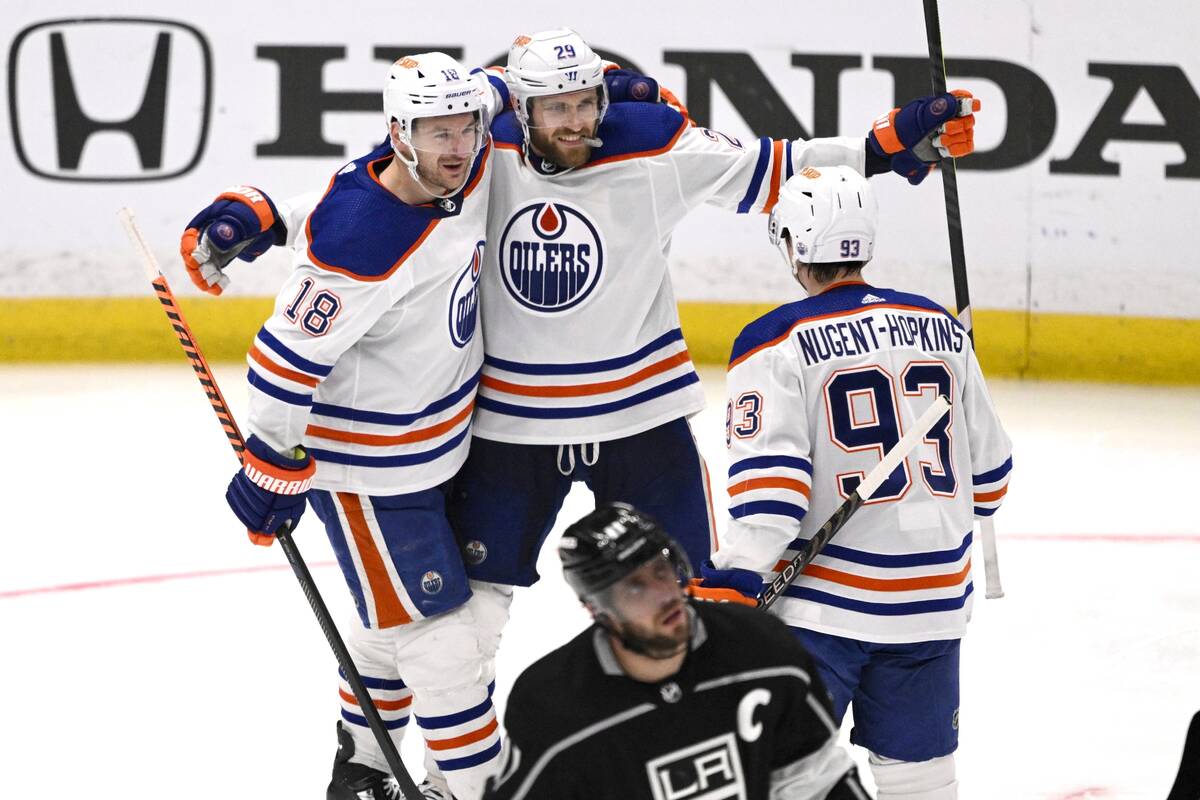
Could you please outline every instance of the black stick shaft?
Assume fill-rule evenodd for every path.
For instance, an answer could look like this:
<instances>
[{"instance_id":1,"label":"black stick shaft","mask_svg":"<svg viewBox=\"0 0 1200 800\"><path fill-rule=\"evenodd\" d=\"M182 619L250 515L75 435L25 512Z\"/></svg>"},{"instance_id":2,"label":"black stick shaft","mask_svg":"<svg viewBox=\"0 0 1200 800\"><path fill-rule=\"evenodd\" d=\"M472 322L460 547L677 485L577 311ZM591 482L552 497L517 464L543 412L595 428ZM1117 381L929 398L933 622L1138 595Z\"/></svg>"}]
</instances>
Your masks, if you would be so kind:
<instances>
[{"instance_id":1,"label":"black stick shaft","mask_svg":"<svg viewBox=\"0 0 1200 800\"><path fill-rule=\"evenodd\" d=\"M951 157L943 157L939 165L942 174L956 306L959 319L966 328L969 336L974 340L965 255L955 160ZM947 82L940 30L937 0L923 0L925 21L930 63L931 87L934 95L946 93Z\"/></svg>"}]
</instances>

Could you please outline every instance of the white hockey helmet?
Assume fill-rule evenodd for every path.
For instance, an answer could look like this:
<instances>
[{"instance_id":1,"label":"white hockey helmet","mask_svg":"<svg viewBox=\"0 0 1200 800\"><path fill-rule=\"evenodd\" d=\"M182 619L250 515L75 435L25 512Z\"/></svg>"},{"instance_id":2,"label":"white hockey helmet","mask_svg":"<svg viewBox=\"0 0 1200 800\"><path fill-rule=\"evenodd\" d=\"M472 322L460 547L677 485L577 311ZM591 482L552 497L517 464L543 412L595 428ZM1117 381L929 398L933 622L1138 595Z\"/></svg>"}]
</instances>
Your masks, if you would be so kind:
<instances>
[{"instance_id":1,"label":"white hockey helmet","mask_svg":"<svg viewBox=\"0 0 1200 800\"><path fill-rule=\"evenodd\" d=\"M807 167L787 181L781 189L777 203L769 214L768 231L770 241L780 249L793 272L797 263L811 264L815 263L866 262L872 258L876 232L878 211L877 202L868 180L849 166ZM791 241L792 259L788 255L784 238L786 234Z\"/></svg>"},{"instance_id":2,"label":"white hockey helmet","mask_svg":"<svg viewBox=\"0 0 1200 800\"><path fill-rule=\"evenodd\" d=\"M608 106L608 96L604 78L604 62L577 32L567 28L559 28L517 37L510 48L507 61L505 77L517 114L527 138L531 98L569 93L594 88L600 90L600 103L596 125L602 121Z\"/></svg>"},{"instance_id":3,"label":"white hockey helmet","mask_svg":"<svg viewBox=\"0 0 1200 800\"><path fill-rule=\"evenodd\" d=\"M458 61L443 53L429 52L402 57L392 64L383 92L383 105L391 142L391 121L397 121L399 128L399 140L410 148L412 156L405 156L393 145L397 157L407 166L412 177L424 186L417 174L420 148L413 144L414 123L418 119L469 113L477 115L478 125L471 156L478 152L482 145L485 125L484 114L485 102L480 85ZM457 189L447 195L433 194L440 197L447 197L457 193Z\"/></svg>"}]
</instances>

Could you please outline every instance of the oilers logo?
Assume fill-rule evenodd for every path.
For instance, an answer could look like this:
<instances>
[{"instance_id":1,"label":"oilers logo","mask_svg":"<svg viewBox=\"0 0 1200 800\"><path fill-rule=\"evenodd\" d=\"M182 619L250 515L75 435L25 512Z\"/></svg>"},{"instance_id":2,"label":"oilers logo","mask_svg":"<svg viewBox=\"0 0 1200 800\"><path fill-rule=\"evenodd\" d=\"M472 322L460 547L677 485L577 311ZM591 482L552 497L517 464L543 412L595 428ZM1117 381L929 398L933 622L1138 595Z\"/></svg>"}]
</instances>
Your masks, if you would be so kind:
<instances>
[{"instance_id":1,"label":"oilers logo","mask_svg":"<svg viewBox=\"0 0 1200 800\"><path fill-rule=\"evenodd\" d=\"M433 595L439 593L442 589L444 585L444 581L439 572L430 570L423 574L421 580L421 588L426 594Z\"/></svg>"},{"instance_id":2,"label":"oilers logo","mask_svg":"<svg viewBox=\"0 0 1200 800\"><path fill-rule=\"evenodd\" d=\"M478 283L481 269L484 241L479 241L476 245L471 257L455 284L451 297L449 312L449 328L451 340L456 347L465 347L472 339L477 326L478 310Z\"/></svg>"},{"instance_id":3,"label":"oilers logo","mask_svg":"<svg viewBox=\"0 0 1200 800\"><path fill-rule=\"evenodd\" d=\"M584 213L569 204L549 201L537 201L517 211L505 226L499 245L498 258L504 283L511 295L523 306L536 312L556 313L575 308L589 296L600 280L604 264L604 247L597 229Z\"/></svg>"}]
</instances>

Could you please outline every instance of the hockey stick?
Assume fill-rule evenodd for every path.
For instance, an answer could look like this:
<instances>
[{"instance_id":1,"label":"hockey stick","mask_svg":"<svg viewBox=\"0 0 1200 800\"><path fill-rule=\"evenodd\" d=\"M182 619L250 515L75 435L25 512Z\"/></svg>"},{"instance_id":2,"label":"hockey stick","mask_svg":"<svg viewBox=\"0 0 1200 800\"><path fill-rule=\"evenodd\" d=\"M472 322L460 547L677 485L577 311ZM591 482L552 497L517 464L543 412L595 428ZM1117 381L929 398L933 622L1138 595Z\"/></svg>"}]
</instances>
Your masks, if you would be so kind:
<instances>
[{"instance_id":1,"label":"hockey stick","mask_svg":"<svg viewBox=\"0 0 1200 800\"><path fill-rule=\"evenodd\" d=\"M797 578L805 567L823 550L829 541L899 465L928 432L950 410L950 402L944 395L940 395L916 423L863 479L853 493L845 499L805 545L762 591L757 598L757 608L768 609Z\"/></svg>"},{"instance_id":2,"label":"hockey stick","mask_svg":"<svg viewBox=\"0 0 1200 800\"><path fill-rule=\"evenodd\" d=\"M948 156L941 159L941 167L957 313L974 345L974 335L965 258L955 159ZM937 0L923 0L926 32L930 61L931 82L933 94L938 95L945 93L947 84L941 37ZM994 522L989 516L980 520L981 540L984 554L985 596L990 599L1004 597L999 571Z\"/></svg>"},{"instance_id":3,"label":"hockey stick","mask_svg":"<svg viewBox=\"0 0 1200 800\"><path fill-rule=\"evenodd\" d=\"M422 796L408 773L362 680L311 575L292 537L290 527L286 526L275 534L331 648L398 783L406 800L422 800ZM154 256L128 208L121 208L118 215L142 261L146 273L189 361L207 395L239 462L243 460L244 440L210 369Z\"/></svg>"}]
</instances>

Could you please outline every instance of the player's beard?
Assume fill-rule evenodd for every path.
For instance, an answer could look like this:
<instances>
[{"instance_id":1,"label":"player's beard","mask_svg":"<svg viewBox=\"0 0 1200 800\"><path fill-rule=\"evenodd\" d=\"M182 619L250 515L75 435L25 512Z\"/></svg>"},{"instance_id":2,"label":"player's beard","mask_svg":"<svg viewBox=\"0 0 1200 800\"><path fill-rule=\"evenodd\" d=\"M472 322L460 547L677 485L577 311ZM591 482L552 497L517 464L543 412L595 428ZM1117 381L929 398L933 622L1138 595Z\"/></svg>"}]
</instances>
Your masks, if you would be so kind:
<instances>
[{"instance_id":1,"label":"player's beard","mask_svg":"<svg viewBox=\"0 0 1200 800\"><path fill-rule=\"evenodd\" d=\"M585 140L595 136L595 124L578 130L561 127L552 129L535 127L529 127L530 142L535 153L564 169L580 167L590 159L592 148ZM578 142L569 141L578 138Z\"/></svg>"},{"instance_id":2,"label":"player's beard","mask_svg":"<svg viewBox=\"0 0 1200 800\"><path fill-rule=\"evenodd\" d=\"M654 659L665 659L673 657L686 648L690 635L690 619L686 605L681 601L668 603L658 614L653 625L641 625L622 620L615 632L622 643L628 649ZM666 618L672 618L671 622L666 622Z\"/></svg>"}]
</instances>

